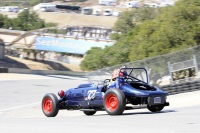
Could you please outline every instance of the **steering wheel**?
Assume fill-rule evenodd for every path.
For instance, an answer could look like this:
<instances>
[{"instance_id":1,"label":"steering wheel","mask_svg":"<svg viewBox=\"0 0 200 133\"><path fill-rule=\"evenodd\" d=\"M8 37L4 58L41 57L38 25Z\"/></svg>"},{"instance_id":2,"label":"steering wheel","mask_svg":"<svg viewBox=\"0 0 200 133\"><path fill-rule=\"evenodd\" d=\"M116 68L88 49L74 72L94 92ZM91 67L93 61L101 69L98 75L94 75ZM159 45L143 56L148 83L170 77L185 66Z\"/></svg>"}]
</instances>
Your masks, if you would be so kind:
<instances>
[{"instance_id":1,"label":"steering wheel","mask_svg":"<svg viewBox=\"0 0 200 133\"><path fill-rule=\"evenodd\" d=\"M131 78L127 77L123 79L126 81L124 82L129 82L127 81L132 82L135 81Z\"/></svg>"},{"instance_id":2,"label":"steering wheel","mask_svg":"<svg viewBox=\"0 0 200 133\"><path fill-rule=\"evenodd\" d=\"M108 84L110 81L110 79L105 79L103 83L103 86L108 85Z\"/></svg>"}]
</instances>

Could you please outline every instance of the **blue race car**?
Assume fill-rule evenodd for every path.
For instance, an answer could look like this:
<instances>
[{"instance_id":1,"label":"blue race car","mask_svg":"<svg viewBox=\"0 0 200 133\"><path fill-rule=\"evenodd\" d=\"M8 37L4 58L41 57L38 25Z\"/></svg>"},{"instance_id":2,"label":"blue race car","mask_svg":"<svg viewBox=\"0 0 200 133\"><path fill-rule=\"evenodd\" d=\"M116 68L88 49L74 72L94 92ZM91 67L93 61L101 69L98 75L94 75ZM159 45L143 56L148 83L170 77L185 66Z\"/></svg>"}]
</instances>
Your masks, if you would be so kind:
<instances>
[{"instance_id":1,"label":"blue race car","mask_svg":"<svg viewBox=\"0 0 200 133\"><path fill-rule=\"evenodd\" d=\"M61 90L58 94L60 98L58 99L56 95L51 93L45 95L42 100L42 109L44 114L48 117L55 117L58 113L58 111L62 109L71 110L78 110L82 111L87 115L94 115L98 111L106 111L110 115L120 115L125 111L123 110L133 109L134 105L146 105L147 109L152 112L157 112L162 110L165 106L169 106L169 103L166 101L168 93L167 93L152 85L148 84L148 77L146 69L142 68L121 68L118 72L118 76L114 78L104 80L103 84L99 85L89 84L82 84L75 88L72 88L65 91ZM140 75L146 75L146 82L138 78L140 76L134 76L133 70L144 70Z\"/></svg>"}]
</instances>

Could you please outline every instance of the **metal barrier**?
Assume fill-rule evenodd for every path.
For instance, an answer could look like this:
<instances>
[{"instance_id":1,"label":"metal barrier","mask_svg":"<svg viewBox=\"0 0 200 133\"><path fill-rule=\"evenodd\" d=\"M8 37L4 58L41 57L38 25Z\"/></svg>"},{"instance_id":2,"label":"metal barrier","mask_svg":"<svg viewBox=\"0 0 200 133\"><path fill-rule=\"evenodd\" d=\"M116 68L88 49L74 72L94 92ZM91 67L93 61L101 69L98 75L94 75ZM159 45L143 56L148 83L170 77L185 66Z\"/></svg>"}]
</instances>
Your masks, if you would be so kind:
<instances>
[{"instance_id":1,"label":"metal barrier","mask_svg":"<svg viewBox=\"0 0 200 133\"><path fill-rule=\"evenodd\" d=\"M0 73L8 73L8 68L6 68L0 67Z\"/></svg>"},{"instance_id":2,"label":"metal barrier","mask_svg":"<svg viewBox=\"0 0 200 133\"><path fill-rule=\"evenodd\" d=\"M129 62L124 64L118 65L111 67L109 67L94 71L88 73L87 76L90 82L92 82L94 77L96 78L95 81L102 81L105 76L105 72L107 73L107 77L109 77L110 79L111 74L114 69L119 68L123 65L125 65L128 67L143 67L147 69L148 71L150 84L156 85L163 86L163 85L176 84L188 81L188 79L194 81L199 79L200 78L198 72L193 76L195 77L187 77L189 78L184 77L183 79L179 80L173 81L170 73L171 73L170 69L169 68L169 62L172 64L184 62L182 63L187 65L185 66L188 66L188 62L190 64L194 57L195 55L195 61L197 68L196 66L197 72L200 66L200 46L196 46L191 48L180 51L173 53L157 56L152 58L148 58L144 60L135 61L133 62Z\"/></svg>"},{"instance_id":3,"label":"metal barrier","mask_svg":"<svg viewBox=\"0 0 200 133\"><path fill-rule=\"evenodd\" d=\"M175 84L162 86L161 87L162 90L167 92L171 95L182 93L194 91L200 90L200 80L196 80L198 81L194 81L182 83Z\"/></svg>"}]
</instances>

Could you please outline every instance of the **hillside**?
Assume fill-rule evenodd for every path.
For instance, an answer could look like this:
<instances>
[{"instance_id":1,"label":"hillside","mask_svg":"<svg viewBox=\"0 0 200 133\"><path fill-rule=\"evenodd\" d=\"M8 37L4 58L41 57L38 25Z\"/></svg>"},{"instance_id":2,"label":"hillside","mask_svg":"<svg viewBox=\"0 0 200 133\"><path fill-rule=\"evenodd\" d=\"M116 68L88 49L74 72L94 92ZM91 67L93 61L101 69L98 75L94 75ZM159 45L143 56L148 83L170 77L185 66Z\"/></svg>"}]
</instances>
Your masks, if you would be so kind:
<instances>
[{"instance_id":1,"label":"hillside","mask_svg":"<svg viewBox=\"0 0 200 133\"><path fill-rule=\"evenodd\" d=\"M90 26L109 27L109 28L113 27L118 18L119 17L111 16L106 16L100 15L102 16L86 15L73 13L59 12L38 12L40 11L37 12L41 19L45 20L47 22L57 23L58 27L71 26ZM74 0L66 0L62 1L59 0L55 1L54 1L51 3L60 4L70 5L79 6L83 8L86 7L92 7L97 8L102 10L102 14L103 12L103 10L108 8L113 10L114 11L126 11L131 9L129 8L124 8L119 6L121 5L113 6L103 6L98 4L98 0L87 0L83 2L77 2ZM5 15L6 15L10 18L16 18L18 14L19 13L5 12L0 12ZM160 1L161 3L162 0L141 0L141 5L143 5L145 3L158 3L158 1ZM124 2L131 1L133 0L118 0L117 2L118 4L122 4ZM178 0L174 0L172 1L176 1ZM47 2L49 1L44 1Z\"/></svg>"},{"instance_id":2,"label":"hillside","mask_svg":"<svg viewBox=\"0 0 200 133\"><path fill-rule=\"evenodd\" d=\"M7 56L6 57L6 58L2 60L0 60L0 67L11 68L19 68L35 70L50 70L67 71L82 71L79 66L75 65L69 64L58 62L46 60L43 61L41 60L36 61L32 60L22 59L17 57Z\"/></svg>"},{"instance_id":3,"label":"hillside","mask_svg":"<svg viewBox=\"0 0 200 133\"><path fill-rule=\"evenodd\" d=\"M100 16L102 17L89 15L78 14L62 13L58 13L42 12L37 13L39 14L40 18L44 19L46 22L50 22L57 23L59 27L68 26L91 26L108 27L112 27L117 19L117 17L109 16Z\"/></svg>"},{"instance_id":4,"label":"hillside","mask_svg":"<svg viewBox=\"0 0 200 133\"><path fill-rule=\"evenodd\" d=\"M37 12L40 18L44 20L46 21L44 22L50 22L58 24L58 27L71 26L91 26L108 27L112 27L116 21L117 19L117 17L113 16L101 16L87 15L71 13L67 13L51 12ZM2 13L2 14L6 15L10 18L15 18L17 17L17 13L7 12Z\"/></svg>"}]
</instances>

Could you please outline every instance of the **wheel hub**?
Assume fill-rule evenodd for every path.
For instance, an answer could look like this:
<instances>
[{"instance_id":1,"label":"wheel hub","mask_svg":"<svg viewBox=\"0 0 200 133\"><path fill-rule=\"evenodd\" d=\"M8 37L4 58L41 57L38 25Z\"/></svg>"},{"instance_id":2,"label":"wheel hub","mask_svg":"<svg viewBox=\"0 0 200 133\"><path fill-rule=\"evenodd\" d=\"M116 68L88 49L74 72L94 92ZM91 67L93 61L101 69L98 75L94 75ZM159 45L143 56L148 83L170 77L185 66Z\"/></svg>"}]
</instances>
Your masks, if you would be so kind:
<instances>
[{"instance_id":1,"label":"wheel hub","mask_svg":"<svg viewBox=\"0 0 200 133\"><path fill-rule=\"evenodd\" d=\"M50 98L46 98L43 103L43 107L44 111L48 113L52 111L53 105L52 100Z\"/></svg>"},{"instance_id":2,"label":"wheel hub","mask_svg":"<svg viewBox=\"0 0 200 133\"><path fill-rule=\"evenodd\" d=\"M108 109L112 111L116 110L116 109L118 106L118 100L116 96L117 95L112 94L108 94L106 98L106 106Z\"/></svg>"}]
</instances>

